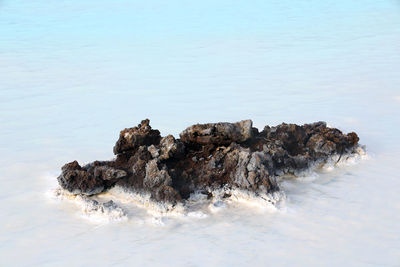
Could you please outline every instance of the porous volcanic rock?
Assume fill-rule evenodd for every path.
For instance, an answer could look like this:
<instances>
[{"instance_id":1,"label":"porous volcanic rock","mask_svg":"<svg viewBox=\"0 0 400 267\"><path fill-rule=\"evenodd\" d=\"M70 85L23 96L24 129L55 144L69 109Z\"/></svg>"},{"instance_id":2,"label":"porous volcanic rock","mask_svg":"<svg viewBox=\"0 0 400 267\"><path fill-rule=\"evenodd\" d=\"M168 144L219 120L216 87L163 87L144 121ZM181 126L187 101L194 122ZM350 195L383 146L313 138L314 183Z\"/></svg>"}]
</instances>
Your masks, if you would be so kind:
<instances>
[{"instance_id":1,"label":"porous volcanic rock","mask_svg":"<svg viewBox=\"0 0 400 267\"><path fill-rule=\"evenodd\" d=\"M246 120L234 123L217 123L197 124L189 127L180 134L180 139L176 139L171 135L161 138L159 130L152 130L147 118L136 127L123 129L114 147L115 159L110 161L96 161L81 167L76 160L64 165L58 180L61 187L75 194L92 195L102 192L116 185L137 191L148 192L153 200L174 203L187 199L191 193L198 191L212 197L212 190L224 187L235 188L257 192L271 193L279 190L275 177L283 174L294 173L310 167L313 163L326 161L332 155L355 152L359 139L356 133L343 134L339 129L327 127L325 122L300 125L283 123L275 127L265 126L261 132L252 126L252 120Z\"/></svg>"},{"instance_id":2,"label":"porous volcanic rock","mask_svg":"<svg viewBox=\"0 0 400 267\"><path fill-rule=\"evenodd\" d=\"M245 120L235 123L230 123L222 122L218 123L198 124L189 127L180 134L180 139L185 143L196 143L205 145L209 144L224 145L228 145L234 142L240 143L246 141L252 137L252 120Z\"/></svg>"}]
</instances>

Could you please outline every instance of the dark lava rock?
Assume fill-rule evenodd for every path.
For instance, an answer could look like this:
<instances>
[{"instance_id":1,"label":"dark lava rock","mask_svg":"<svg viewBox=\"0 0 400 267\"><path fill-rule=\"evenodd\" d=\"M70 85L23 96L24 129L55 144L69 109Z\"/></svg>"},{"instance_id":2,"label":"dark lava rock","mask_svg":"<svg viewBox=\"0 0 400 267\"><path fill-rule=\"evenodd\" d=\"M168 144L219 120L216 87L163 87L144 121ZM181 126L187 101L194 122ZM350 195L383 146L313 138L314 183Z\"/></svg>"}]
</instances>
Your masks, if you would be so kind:
<instances>
[{"instance_id":1,"label":"dark lava rock","mask_svg":"<svg viewBox=\"0 0 400 267\"><path fill-rule=\"evenodd\" d=\"M101 163L97 161L91 164L89 164L83 167L80 166L77 161L73 161L73 162L66 164L62 167L62 174L58 177L58 181L62 188L66 189L71 192L75 194L91 195L96 194L102 192L105 188L109 187L114 184L116 180L127 176L127 172L123 170L119 170L112 167L106 165L106 162Z\"/></svg>"},{"instance_id":2,"label":"dark lava rock","mask_svg":"<svg viewBox=\"0 0 400 267\"><path fill-rule=\"evenodd\" d=\"M120 133L120 136L113 150L115 155L138 148L139 146L146 145L158 144L161 138L159 130L152 130L149 124L149 120L147 119L141 122L137 127L123 129Z\"/></svg>"},{"instance_id":3,"label":"dark lava rock","mask_svg":"<svg viewBox=\"0 0 400 267\"><path fill-rule=\"evenodd\" d=\"M244 142L252 137L252 120L245 120L235 123L219 123L197 124L189 127L180 134L180 139L185 143L196 143L205 145L207 144L228 145L233 142L241 143Z\"/></svg>"},{"instance_id":4,"label":"dark lava rock","mask_svg":"<svg viewBox=\"0 0 400 267\"><path fill-rule=\"evenodd\" d=\"M136 127L122 130L114 149L117 159L110 161L96 161L82 167L75 161L64 165L58 180L61 187L75 194L93 195L104 191L115 185L138 191L149 192L153 200L175 203L189 197L192 192L197 191L204 192L208 197L212 197L212 190L224 187L244 189L249 191L270 193L279 190L275 178L286 173L295 173L310 167L313 163L327 160L331 155L355 152L359 139L356 133L343 134L340 130L327 127L325 122L301 125L283 123L274 127L267 126L260 132L252 126L252 120L246 120L235 123L219 123L197 124L189 127L180 134L180 139L176 139L171 135L161 138L159 130L152 130L147 119Z\"/></svg>"}]
</instances>

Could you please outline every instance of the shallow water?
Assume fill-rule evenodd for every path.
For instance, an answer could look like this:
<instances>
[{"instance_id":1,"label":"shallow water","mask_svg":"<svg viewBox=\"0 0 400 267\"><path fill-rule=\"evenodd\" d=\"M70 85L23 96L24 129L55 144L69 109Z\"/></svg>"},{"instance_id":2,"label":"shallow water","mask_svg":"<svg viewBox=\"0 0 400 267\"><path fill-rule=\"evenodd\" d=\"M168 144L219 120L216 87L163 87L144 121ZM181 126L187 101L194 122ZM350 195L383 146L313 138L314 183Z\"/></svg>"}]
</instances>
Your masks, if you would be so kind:
<instances>
[{"instance_id":1,"label":"shallow water","mask_svg":"<svg viewBox=\"0 0 400 267\"><path fill-rule=\"evenodd\" d=\"M398 1L252 1L202 1L198 2L172 1L75 1L0 1L0 195L3 205L0 211L0 266L59 265L181 265L185 266L224 265L359 265L400 266L400 176L398 171L400 116L400 5ZM200 122L233 121L251 118L257 127L285 122L305 123L322 120L345 131L357 131L369 157L353 165L346 165L300 178L283 181L281 185L286 197L276 208L259 206L253 199L244 203L234 202L217 207L214 211L172 216L149 214L146 209L127 204L127 220L109 222L90 220L73 201L55 199L49 192L58 186L55 179L64 163L76 159L81 163L113 157L112 147L121 129L135 125L148 116L152 125L164 135L171 133L177 136L186 126Z\"/></svg>"}]
</instances>

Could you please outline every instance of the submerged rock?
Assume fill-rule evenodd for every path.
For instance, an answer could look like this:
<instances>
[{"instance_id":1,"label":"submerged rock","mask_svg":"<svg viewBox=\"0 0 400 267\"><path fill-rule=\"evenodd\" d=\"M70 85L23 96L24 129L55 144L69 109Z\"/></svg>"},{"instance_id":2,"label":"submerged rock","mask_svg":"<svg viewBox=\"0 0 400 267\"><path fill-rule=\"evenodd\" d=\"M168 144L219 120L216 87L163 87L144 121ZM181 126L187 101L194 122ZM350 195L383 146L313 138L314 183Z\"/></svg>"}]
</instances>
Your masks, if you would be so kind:
<instances>
[{"instance_id":1,"label":"submerged rock","mask_svg":"<svg viewBox=\"0 0 400 267\"><path fill-rule=\"evenodd\" d=\"M93 195L105 191L115 185L138 191L148 192L153 200L175 203L187 198L195 191L203 192L210 198L213 190L227 187L232 189L236 188L256 192L271 193L279 190L275 177L288 173L295 173L309 167L315 162L324 161L333 155L354 152L358 145L359 138L356 133L343 134L340 130L327 127L325 122L301 125L283 123L275 127L265 126L262 132L252 126L252 120L246 120L235 123L219 123L197 124L189 127L180 134L180 139L176 139L171 135L161 138L159 130L152 130L147 119L136 127L125 129L121 132L114 149L117 159L109 161L96 161L82 167L75 161L62 166L62 172L58 179L60 186L74 194Z\"/></svg>"}]
</instances>

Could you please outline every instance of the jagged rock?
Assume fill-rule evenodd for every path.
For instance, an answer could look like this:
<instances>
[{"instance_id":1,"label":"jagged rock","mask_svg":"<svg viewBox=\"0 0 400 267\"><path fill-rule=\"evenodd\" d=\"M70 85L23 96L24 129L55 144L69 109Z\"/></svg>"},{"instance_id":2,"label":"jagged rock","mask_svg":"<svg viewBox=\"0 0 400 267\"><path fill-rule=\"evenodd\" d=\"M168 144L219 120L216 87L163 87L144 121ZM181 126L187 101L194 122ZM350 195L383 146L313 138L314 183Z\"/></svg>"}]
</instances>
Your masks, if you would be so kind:
<instances>
[{"instance_id":1,"label":"jagged rock","mask_svg":"<svg viewBox=\"0 0 400 267\"><path fill-rule=\"evenodd\" d=\"M274 127L267 126L260 132L252 126L252 121L248 120L232 123L219 123L197 124L189 127L180 134L180 139L176 139L171 135L161 138L159 131L151 129L148 118L136 127L122 130L114 149L117 159L109 161L97 161L82 167L75 161L64 165L58 180L61 187L75 194L93 195L104 191L115 185L150 193L153 200L175 203L188 198L193 191L204 192L208 197L212 197L211 190L222 188L238 188L255 192L273 192L279 190L275 178L286 173L294 174L298 171L308 168L315 162L323 161L335 154L351 153L357 148L359 139L356 133L343 134L339 129L330 128L323 122L301 125L283 123Z\"/></svg>"},{"instance_id":2,"label":"jagged rock","mask_svg":"<svg viewBox=\"0 0 400 267\"><path fill-rule=\"evenodd\" d=\"M245 120L235 123L219 123L197 124L189 127L183 131L180 135L182 142L187 143L210 144L224 145L229 144L233 142L242 143L251 138L252 134L252 120Z\"/></svg>"},{"instance_id":3,"label":"jagged rock","mask_svg":"<svg viewBox=\"0 0 400 267\"><path fill-rule=\"evenodd\" d=\"M159 149L157 148L153 145L149 146L147 149L150 153L153 158L155 158L159 157Z\"/></svg>"},{"instance_id":4,"label":"jagged rock","mask_svg":"<svg viewBox=\"0 0 400 267\"><path fill-rule=\"evenodd\" d=\"M102 192L107 185L115 183L115 181L119 179L127 176L127 172L106 165L102 166L98 164L105 164L101 162L96 162L87 165L83 167L80 166L77 161L73 161L73 162L66 164L62 167L62 172L58 179L60 185L64 188L75 194L92 195Z\"/></svg>"},{"instance_id":5,"label":"jagged rock","mask_svg":"<svg viewBox=\"0 0 400 267\"><path fill-rule=\"evenodd\" d=\"M147 119L141 122L137 127L127 128L121 131L119 139L114 147L113 151L116 155L124 152L136 149L140 146L147 145L158 144L161 138L159 130L152 130L149 124L149 120Z\"/></svg>"},{"instance_id":6,"label":"jagged rock","mask_svg":"<svg viewBox=\"0 0 400 267\"><path fill-rule=\"evenodd\" d=\"M184 144L180 141L175 139L172 135L169 135L161 139L160 144L160 151L161 149L160 159L163 160L169 159L171 157L175 157L179 158L184 152Z\"/></svg>"},{"instance_id":7,"label":"jagged rock","mask_svg":"<svg viewBox=\"0 0 400 267\"><path fill-rule=\"evenodd\" d=\"M158 166L157 160L153 159L146 164L146 174L143 183L144 187L149 188L159 187L161 185L166 185L168 186L172 184L172 181L170 176L168 173L166 166L164 164L164 167L160 169Z\"/></svg>"},{"instance_id":8,"label":"jagged rock","mask_svg":"<svg viewBox=\"0 0 400 267\"><path fill-rule=\"evenodd\" d=\"M122 178L127 176L127 174L125 171L112 168L113 167L105 166L96 166L94 169L94 175L95 177L99 177L103 180L110 180Z\"/></svg>"},{"instance_id":9,"label":"jagged rock","mask_svg":"<svg viewBox=\"0 0 400 267\"><path fill-rule=\"evenodd\" d=\"M75 194L93 195L102 192L104 188L103 181L100 177L97 177L88 172L79 165L77 161L73 161L73 162L66 164L62 167L62 174L58 177L58 181L61 187Z\"/></svg>"}]
</instances>

